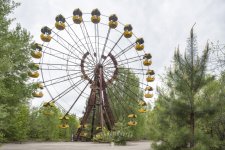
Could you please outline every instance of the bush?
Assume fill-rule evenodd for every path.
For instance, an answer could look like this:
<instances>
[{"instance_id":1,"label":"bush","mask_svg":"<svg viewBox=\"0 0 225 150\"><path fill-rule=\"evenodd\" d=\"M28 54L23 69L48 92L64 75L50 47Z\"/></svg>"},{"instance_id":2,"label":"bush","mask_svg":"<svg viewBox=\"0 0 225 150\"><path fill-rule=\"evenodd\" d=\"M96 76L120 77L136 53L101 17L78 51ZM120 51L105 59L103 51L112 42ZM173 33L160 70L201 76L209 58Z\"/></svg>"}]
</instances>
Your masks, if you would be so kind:
<instances>
[{"instance_id":1,"label":"bush","mask_svg":"<svg viewBox=\"0 0 225 150\"><path fill-rule=\"evenodd\" d=\"M102 132L99 133L94 136L93 141L96 142L102 142L104 143L115 142L116 145L126 145L126 141L130 140L131 138L132 140L133 135L131 131L129 131L129 127L123 125L123 123L116 123L115 128L113 131L110 131L104 128L103 128Z\"/></svg>"},{"instance_id":2,"label":"bush","mask_svg":"<svg viewBox=\"0 0 225 150\"><path fill-rule=\"evenodd\" d=\"M0 132L0 143L6 142L5 141L4 134Z\"/></svg>"}]
</instances>

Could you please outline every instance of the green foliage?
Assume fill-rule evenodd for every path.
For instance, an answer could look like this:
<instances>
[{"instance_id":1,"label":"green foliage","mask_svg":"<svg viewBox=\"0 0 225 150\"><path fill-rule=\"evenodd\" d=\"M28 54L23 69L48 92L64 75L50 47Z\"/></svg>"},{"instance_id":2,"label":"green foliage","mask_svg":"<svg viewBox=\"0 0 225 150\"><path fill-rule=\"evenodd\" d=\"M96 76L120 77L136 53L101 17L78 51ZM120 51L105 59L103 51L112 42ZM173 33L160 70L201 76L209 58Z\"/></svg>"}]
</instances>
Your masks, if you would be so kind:
<instances>
[{"instance_id":1,"label":"green foliage","mask_svg":"<svg viewBox=\"0 0 225 150\"><path fill-rule=\"evenodd\" d=\"M105 143L112 142L112 139L111 132L105 128L103 128L102 132L99 133L94 136L93 139L94 142L98 142Z\"/></svg>"},{"instance_id":2,"label":"green foliage","mask_svg":"<svg viewBox=\"0 0 225 150\"><path fill-rule=\"evenodd\" d=\"M94 136L93 141L98 142L108 143L109 142L115 142L116 145L126 145L126 141L132 139L133 136L131 131L130 131L129 127L120 122L121 123L116 123L115 127L113 131L108 131L108 130L104 128L103 131L99 133Z\"/></svg>"},{"instance_id":3,"label":"green foliage","mask_svg":"<svg viewBox=\"0 0 225 150\"><path fill-rule=\"evenodd\" d=\"M136 107L137 109L137 101L143 96L139 88L139 81L138 77L136 77L134 73L127 69L120 68L119 71L120 74L118 76L117 82L116 82L108 87L107 93L110 99L110 107L111 105L114 113L114 115L117 119L117 120L121 119L120 117L124 118L124 116L126 116L131 113L135 113L137 112Z\"/></svg>"},{"instance_id":4,"label":"green foliage","mask_svg":"<svg viewBox=\"0 0 225 150\"><path fill-rule=\"evenodd\" d=\"M77 119L76 115L68 115L69 119L68 123L69 127L70 128L64 129L59 129L59 136L58 138L62 140L69 141L71 141L72 137L73 136L74 136L77 130L79 124L78 117Z\"/></svg>"},{"instance_id":5,"label":"green foliage","mask_svg":"<svg viewBox=\"0 0 225 150\"><path fill-rule=\"evenodd\" d=\"M203 112L198 114L202 117L198 120L197 124L205 135L206 133L211 140L211 142L207 144L209 144L211 149L220 150L224 149L225 147L225 117L224 119L225 111L225 98L224 100L225 94L225 73L222 73L220 79L216 80L212 82L207 86L202 89L202 93L199 96L199 100L198 105L199 103L201 109L198 109L198 112Z\"/></svg>"},{"instance_id":6,"label":"green foliage","mask_svg":"<svg viewBox=\"0 0 225 150\"><path fill-rule=\"evenodd\" d=\"M10 141L23 141L27 139L28 135L27 135L29 128L28 129L29 125L28 123L29 115L29 108L25 105L20 105L20 106L13 108L10 109L14 111L17 112L12 115L14 116L7 117L8 126L7 127L7 139Z\"/></svg>"},{"instance_id":7,"label":"green foliage","mask_svg":"<svg viewBox=\"0 0 225 150\"><path fill-rule=\"evenodd\" d=\"M51 107L51 110L44 110L46 109L44 106L43 108L38 111L40 111L40 115L38 119L38 121L40 121L39 127L41 128L40 131L40 138L48 141L50 140L54 140L57 139L57 135L59 134L59 130L58 125L60 124L59 115L60 117L59 110L57 108L53 107ZM49 111L49 114L45 115L45 111Z\"/></svg>"},{"instance_id":8,"label":"green foliage","mask_svg":"<svg viewBox=\"0 0 225 150\"><path fill-rule=\"evenodd\" d=\"M202 56L200 58L197 54L197 50L196 41L192 28L190 36L188 40L188 45L184 56L180 55L179 49L175 52L174 56L173 67L169 68L169 69L163 81L165 84L164 86L158 89L159 95L158 100L154 109L149 115L149 122L151 130L150 135L151 135L151 139L157 141L153 144L153 148L157 150L170 150L195 149L207 149L215 144L211 136L206 133L201 129L200 124L204 124L201 120L207 121L205 119L206 115L211 115L212 111L219 108L217 107L210 107L205 105L214 105L202 97L203 89L211 84L213 78L205 74L206 68L209 48L207 44Z\"/></svg>"},{"instance_id":9,"label":"green foliage","mask_svg":"<svg viewBox=\"0 0 225 150\"><path fill-rule=\"evenodd\" d=\"M1 128L0 133L0 143L5 141L5 136L3 132L3 130L6 130L6 127L4 122L5 118L9 115L8 114L5 108L4 109L4 105L0 105L0 130Z\"/></svg>"},{"instance_id":10,"label":"green foliage","mask_svg":"<svg viewBox=\"0 0 225 150\"><path fill-rule=\"evenodd\" d=\"M126 141L130 140L131 138L132 140L133 134L130 130L131 127L129 127L125 125L123 124L125 123L117 123L115 126L115 131L114 131L111 133L113 141L113 143L114 141L116 145L126 145Z\"/></svg>"},{"instance_id":11,"label":"green foliage","mask_svg":"<svg viewBox=\"0 0 225 150\"><path fill-rule=\"evenodd\" d=\"M69 128L65 129L60 129L59 126L61 123L60 119L59 118L63 116L63 114L59 109L55 107L47 108L44 107L40 109L34 108L33 108L30 114L30 118L29 123L30 127L29 134L30 138L34 140L49 141L56 141L60 140L69 141L71 140L71 136L76 132L78 123L76 116L72 115L67 116L69 117L68 125L69 123Z\"/></svg>"},{"instance_id":12,"label":"green foliage","mask_svg":"<svg viewBox=\"0 0 225 150\"><path fill-rule=\"evenodd\" d=\"M18 140L20 141L26 139L27 130L26 125L27 127L28 110L27 101L31 96L32 87L27 83L28 77L27 78L28 64L30 61L30 44L31 36L26 30L21 28L19 24L13 29L9 29L13 19L9 19L8 16L14 9L18 4L12 1L8 0L0 0L0 34L1 32L0 41L0 95L0 118L1 116L0 127L1 141L12 140L10 141Z\"/></svg>"},{"instance_id":13,"label":"green foliage","mask_svg":"<svg viewBox=\"0 0 225 150\"><path fill-rule=\"evenodd\" d=\"M146 131L148 125L144 123L146 118L145 114L141 114L137 111L140 107L138 105L138 101L143 99L143 93L140 89L139 83L139 79L133 72L128 69L123 68L119 68L119 73L116 82L108 87L107 92L109 99L110 105L112 109L117 122L123 122L126 127L129 120L130 122L130 118L126 117L130 114L136 114L138 118L132 119L136 121L137 121L137 126L136 126L129 128L129 130L134 136L133 135L133 140L145 139L149 137L148 136L145 131Z\"/></svg>"}]
</instances>

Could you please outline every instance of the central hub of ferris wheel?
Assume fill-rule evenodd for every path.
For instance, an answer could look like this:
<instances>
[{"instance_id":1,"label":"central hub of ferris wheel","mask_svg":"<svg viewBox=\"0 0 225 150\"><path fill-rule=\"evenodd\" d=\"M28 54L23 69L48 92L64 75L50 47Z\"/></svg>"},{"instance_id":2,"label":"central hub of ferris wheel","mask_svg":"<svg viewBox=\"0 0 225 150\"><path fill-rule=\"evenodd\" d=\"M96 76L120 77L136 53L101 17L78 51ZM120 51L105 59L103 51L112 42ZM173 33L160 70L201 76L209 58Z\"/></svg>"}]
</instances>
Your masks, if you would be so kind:
<instances>
[{"instance_id":1,"label":"central hub of ferris wheel","mask_svg":"<svg viewBox=\"0 0 225 150\"><path fill-rule=\"evenodd\" d=\"M118 64L114 56L110 53L109 52L108 56L111 60L113 65L115 66L111 67L112 70L113 68L112 75L110 76L110 80L109 77L106 82L106 85L112 84L113 81L117 78L118 72L117 64ZM85 62L89 62L86 60L90 58L88 58L89 52L86 52L83 56L81 60L81 62L80 67L81 65L82 78L89 81L90 85L93 81L90 76L89 77L85 70L87 70L89 69L85 67ZM103 61L103 62L96 62L96 64L94 64L94 69L95 75L96 77L96 70L100 70L100 68L102 68L102 72L103 70L104 72L105 66L103 66L107 64L104 64L104 60L106 60L107 57L105 56L101 57L104 58Z\"/></svg>"},{"instance_id":2,"label":"central hub of ferris wheel","mask_svg":"<svg viewBox=\"0 0 225 150\"><path fill-rule=\"evenodd\" d=\"M30 69L29 76L33 78L38 78L41 72L41 82L39 78L36 84L36 88L32 93L34 97L40 98L44 95L41 90L45 88L49 94L50 100L43 103L44 114L49 115L53 115L50 108L57 106L61 109L64 114L60 119L62 123L59 127L64 129L69 128L68 121L70 112L76 113L80 107L81 103L86 100L82 116L80 119L80 124L76 133L76 140L80 140L83 138L91 138L106 128L111 131L118 120L122 117L127 123L127 125L133 127L137 125L136 117L138 117L137 113L145 113L147 105L146 100L153 97L153 89L149 84L154 81L154 72L150 67L152 63L151 59L152 57L150 53L144 50L144 39L136 37L133 32L133 27L129 24L125 25L118 21L118 17L114 14L108 16L102 15L98 9L94 9L91 13L84 13L79 9L74 9L72 17L66 18L61 14L56 16L55 21L55 28L51 28L44 26L41 30L41 38L43 44L34 43L32 46L33 51L30 53L35 60L29 65ZM131 108L137 104L138 110ZM134 92L133 87L139 88ZM117 108L120 112L116 112ZM38 63L36 60L40 60Z\"/></svg>"}]
</instances>

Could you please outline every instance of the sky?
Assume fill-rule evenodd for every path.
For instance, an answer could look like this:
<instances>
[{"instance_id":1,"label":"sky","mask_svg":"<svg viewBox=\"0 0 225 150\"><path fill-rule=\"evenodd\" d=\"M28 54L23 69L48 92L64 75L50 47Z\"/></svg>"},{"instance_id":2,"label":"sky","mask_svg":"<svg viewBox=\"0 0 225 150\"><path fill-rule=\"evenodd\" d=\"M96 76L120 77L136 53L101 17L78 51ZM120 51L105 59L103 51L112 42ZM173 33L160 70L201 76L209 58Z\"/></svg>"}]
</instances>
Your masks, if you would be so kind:
<instances>
[{"instance_id":1,"label":"sky","mask_svg":"<svg viewBox=\"0 0 225 150\"><path fill-rule=\"evenodd\" d=\"M189 35L191 27L196 23L194 30L197 36L199 53L203 50L207 41L214 42L220 41L220 43L225 43L225 0L16 0L16 2L20 2L21 4L14 12L11 16L16 18L16 22L18 22L33 35L33 39L37 41L39 40L40 32L40 28L45 25L54 26L54 19L57 14L62 14L66 17L72 16L72 13L75 8L79 8L84 12L91 12L94 8L98 8L104 15L116 14L121 22L125 24L127 23L132 24L135 35L143 37L145 41L145 49L151 53L153 57L152 60L153 62L152 67L156 73L156 80L155 85L159 85L161 81L157 77L165 73L165 67L170 67L175 47L179 46L181 51L184 51L186 46L186 41Z\"/></svg>"}]
</instances>

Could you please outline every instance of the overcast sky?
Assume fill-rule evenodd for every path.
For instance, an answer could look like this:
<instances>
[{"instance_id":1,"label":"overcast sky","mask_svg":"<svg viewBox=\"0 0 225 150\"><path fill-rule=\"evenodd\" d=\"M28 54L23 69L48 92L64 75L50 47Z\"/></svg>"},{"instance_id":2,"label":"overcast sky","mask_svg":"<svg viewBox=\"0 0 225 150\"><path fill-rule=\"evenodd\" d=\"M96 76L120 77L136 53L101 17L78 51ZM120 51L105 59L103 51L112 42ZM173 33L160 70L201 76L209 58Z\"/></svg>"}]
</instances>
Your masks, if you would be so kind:
<instances>
[{"instance_id":1,"label":"overcast sky","mask_svg":"<svg viewBox=\"0 0 225 150\"><path fill-rule=\"evenodd\" d=\"M113 13L116 13L122 23L128 23L132 24L136 35L144 37L146 44L146 48L152 53L153 57L154 67L159 74L163 70L164 66L168 66L176 46L180 45L181 49L185 49L186 40L189 35L190 28L196 21L195 32L198 38L199 50L202 50L207 40L214 41L220 40L222 44L225 43L225 0L15 0L21 2L21 6L15 10L14 15L19 23L33 35L35 40L39 39L40 32L40 28L45 25L54 25L54 20L55 16L61 13L65 16L71 16L74 9L79 8L84 12L91 12L92 9L99 8L102 14L109 15Z\"/></svg>"},{"instance_id":2,"label":"overcast sky","mask_svg":"<svg viewBox=\"0 0 225 150\"><path fill-rule=\"evenodd\" d=\"M93 8L98 8L102 14L109 15L115 13L122 23L131 23L137 36L142 36L145 40L145 47L153 55L153 67L157 74L162 74L165 66L169 66L172 58L175 47L179 45L181 50L185 49L186 40L189 35L189 31L195 22L195 32L197 35L199 52L203 49L208 39L209 40L214 42L219 40L221 43L225 43L225 0L16 0L17 2L21 2L21 6L14 11L13 17L25 28L34 36L34 40L39 40L40 28L45 25L54 26L54 19L57 14L62 14L66 17L72 16L72 13L75 8L79 8L84 12L91 12Z\"/></svg>"}]
</instances>

